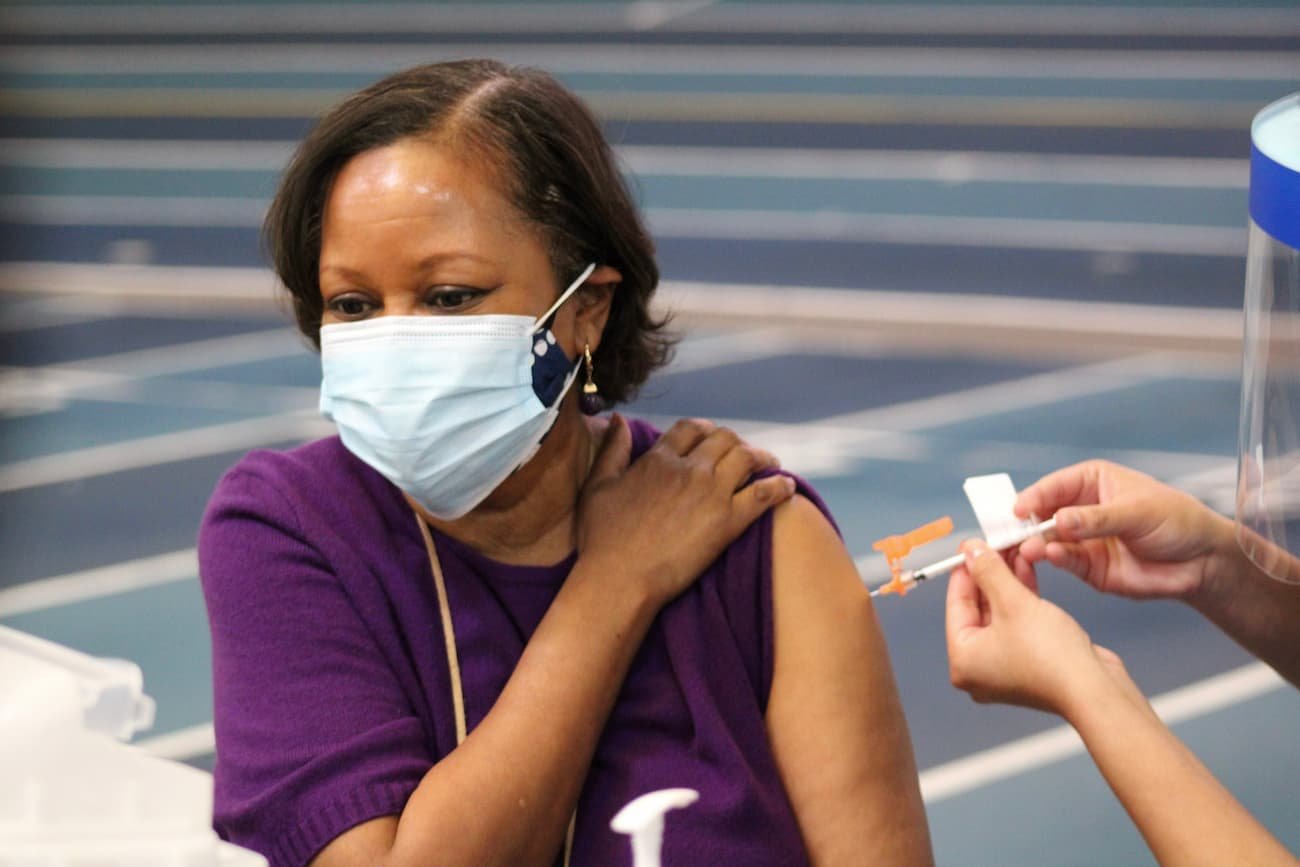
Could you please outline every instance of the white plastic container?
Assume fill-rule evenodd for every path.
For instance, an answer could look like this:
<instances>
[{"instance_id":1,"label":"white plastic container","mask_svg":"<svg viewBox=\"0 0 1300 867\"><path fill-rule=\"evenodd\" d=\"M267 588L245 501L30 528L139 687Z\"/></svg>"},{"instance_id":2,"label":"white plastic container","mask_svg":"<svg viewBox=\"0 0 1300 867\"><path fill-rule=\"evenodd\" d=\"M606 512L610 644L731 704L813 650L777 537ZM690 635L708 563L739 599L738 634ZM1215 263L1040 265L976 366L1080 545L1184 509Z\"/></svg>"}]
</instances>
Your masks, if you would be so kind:
<instances>
[{"instance_id":1,"label":"white plastic container","mask_svg":"<svg viewBox=\"0 0 1300 867\"><path fill-rule=\"evenodd\" d=\"M121 742L153 724L155 702L143 692L141 669L127 661L95 658L0 625L0 867L266 867L264 858L220 841L211 828L212 779L206 772L157 757Z\"/></svg>"}]
</instances>

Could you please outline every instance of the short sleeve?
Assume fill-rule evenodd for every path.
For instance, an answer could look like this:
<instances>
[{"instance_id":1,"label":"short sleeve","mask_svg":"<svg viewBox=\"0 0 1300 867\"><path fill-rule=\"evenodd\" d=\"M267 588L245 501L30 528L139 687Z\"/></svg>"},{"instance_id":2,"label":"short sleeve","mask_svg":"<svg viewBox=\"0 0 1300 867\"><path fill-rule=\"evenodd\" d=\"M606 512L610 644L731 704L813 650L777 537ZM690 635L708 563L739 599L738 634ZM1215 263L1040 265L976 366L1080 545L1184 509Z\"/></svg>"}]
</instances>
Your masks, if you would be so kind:
<instances>
[{"instance_id":1,"label":"short sleeve","mask_svg":"<svg viewBox=\"0 0 1300 867\"><path fill-rule=\"evenodd\" d=\"M344 830L369 819L399 813L432 763L422 727L390 664L330 563L304 534L293 499L258 472L240 465L222 479L207 509L199 535L199 562L212 639L216 745L214 825L221 837L267 855L273 867L299 867Z\"/></svg>"},{"instance_id":2,"label":"short sleeve","mask_svg":"<svg viewBox=\"0 0 1300 867\"><path fill-rule=\"evenodd\" d=\"M718 586L723 609L759 708L765 714L773 677L775 652L775 623L772 572L774 513L769 509L740 537L733 543L719 563ZM828 507L816 491L802 478L783 471L764 471L755 478L765 478L778 473L792 478L796 484L796 493L806 498L825 516L837 533L838 529Z\"/></svg>"}]
</instances>

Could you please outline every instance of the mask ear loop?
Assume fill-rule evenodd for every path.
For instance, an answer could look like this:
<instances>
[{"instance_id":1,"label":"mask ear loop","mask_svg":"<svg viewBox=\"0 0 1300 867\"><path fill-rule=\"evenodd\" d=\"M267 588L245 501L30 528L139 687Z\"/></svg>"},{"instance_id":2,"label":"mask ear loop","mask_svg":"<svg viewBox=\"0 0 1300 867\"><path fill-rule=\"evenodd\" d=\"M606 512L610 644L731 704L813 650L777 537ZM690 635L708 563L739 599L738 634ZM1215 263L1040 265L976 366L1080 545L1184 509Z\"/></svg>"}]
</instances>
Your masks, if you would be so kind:
<instances>
[{"instance_id":1,"label":"mask ear loop","mask_svg":"<svg viewBox=\"0 0 1300 867\"><path fill-rule=\"evenodd\" d=\"M587 279L593 273L597 266L596 262L591 262L582 272L568 287L551 307L537 319L531 333L535 334L547 326L551 318L563 304Z\"/></svg>"}]
</instances>

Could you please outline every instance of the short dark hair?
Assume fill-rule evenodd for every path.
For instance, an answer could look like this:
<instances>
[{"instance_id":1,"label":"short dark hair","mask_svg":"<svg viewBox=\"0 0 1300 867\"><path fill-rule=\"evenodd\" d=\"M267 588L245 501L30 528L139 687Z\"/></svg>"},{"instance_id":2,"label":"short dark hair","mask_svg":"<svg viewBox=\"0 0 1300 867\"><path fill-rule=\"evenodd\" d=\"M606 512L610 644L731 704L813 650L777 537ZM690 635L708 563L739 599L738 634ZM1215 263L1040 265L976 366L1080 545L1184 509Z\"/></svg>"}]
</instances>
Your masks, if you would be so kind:
<instances>
[{"instance_id":1,"label":"short dark hair","mask_svg":"<svg viewBox=\"0 0 1300 867\"><path fill-rule=\"evenodd\" d=\"M263 226L264 242L278 276L290 294L299 329L318 347L323 308L318 275L324 207L334 180L345 163L358 154L418 135L454 147L460 157L496 168L503 178L503 193L522 217L541 232L557 286L568 285L588 262L610 265L622 274L622 282L614 292L609 319L594 359L597 387L608 405L629 399L653 370L670 360L675 338L666 331L667 317L655 318L648 305L660 279L653 246L598 123L586 105L547 73L488 60L465 60L424 65L396 73L349 97L323 117L302 142L283 175Z\"/></svg>"}]
</instances>

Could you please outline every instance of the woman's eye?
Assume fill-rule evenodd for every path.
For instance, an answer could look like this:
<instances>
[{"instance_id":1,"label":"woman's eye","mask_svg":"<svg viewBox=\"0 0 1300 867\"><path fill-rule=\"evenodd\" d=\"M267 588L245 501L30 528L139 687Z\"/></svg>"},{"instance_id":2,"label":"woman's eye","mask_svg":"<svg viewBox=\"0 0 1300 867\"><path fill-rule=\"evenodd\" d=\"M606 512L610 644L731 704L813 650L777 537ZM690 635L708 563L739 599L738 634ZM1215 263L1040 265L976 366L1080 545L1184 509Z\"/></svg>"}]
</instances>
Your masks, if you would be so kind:
<instances>
[{"instance_id":1,"label":"woman's eye","mask_svg":"<svg viewBox=\"0 0 1300 867\"><path fill-rule=\"evenodd\" d=\"M345 318L357 318L365 315L372 310L372 303L366 299L355 295L346 295L332 299L329 306L334 313Z\"/></svg>"},{"instance_id":2,"label":"woman's eye","mask_svg":"<svg viewBox=\"0 0 1300 867\"><path fill-rule=\"evenodd\" d=\"M433 308L442 311L453 311L470 306L484 294L482 291L463 287L455 287L439 290L430 295L427 302Z\"/></svg>"}]
</instances>

